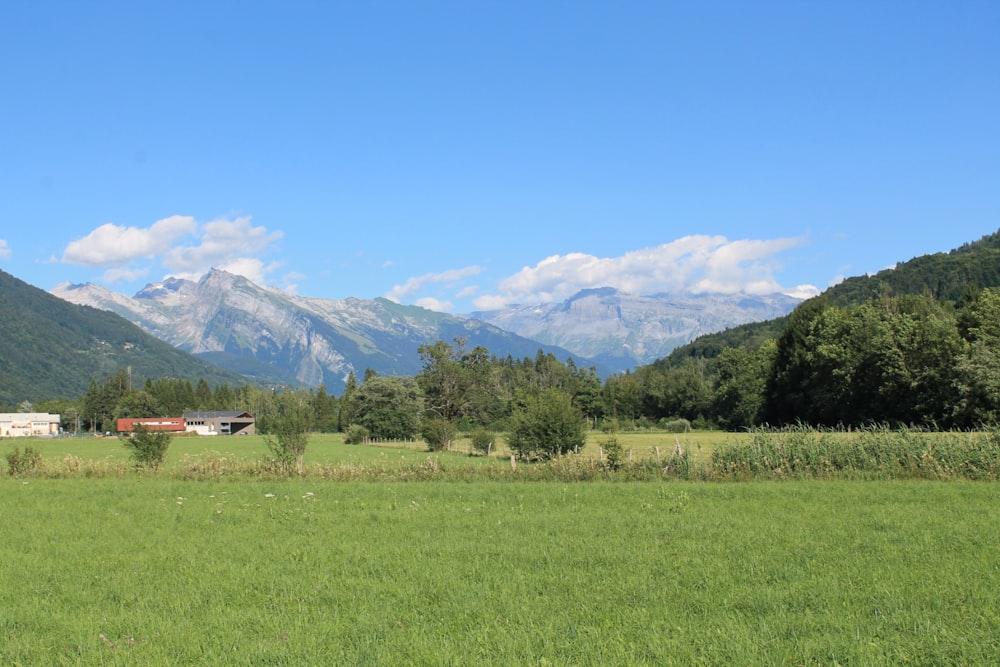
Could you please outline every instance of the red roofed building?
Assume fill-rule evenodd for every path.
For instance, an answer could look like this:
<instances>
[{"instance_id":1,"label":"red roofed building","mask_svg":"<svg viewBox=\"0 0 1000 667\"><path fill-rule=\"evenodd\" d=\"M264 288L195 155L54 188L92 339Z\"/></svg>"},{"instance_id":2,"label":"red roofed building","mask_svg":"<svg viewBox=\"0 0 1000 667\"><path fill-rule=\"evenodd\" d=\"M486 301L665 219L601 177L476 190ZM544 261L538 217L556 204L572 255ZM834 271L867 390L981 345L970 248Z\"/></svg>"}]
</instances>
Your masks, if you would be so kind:
<instances>
[{"instance_id":1,"label":"red roofed building","mask_svg":"<svg viewBox=\"0 0 1000 667\"><path fill-rule=\"evenodd\" d=\"M148 430L152 431L185 432L185 420L181 417L176 418L162 417L160 418L124 418L118 419L117 428L118 432L132 432L136 423L144 425Z\"/></svg>"}]
</instances>

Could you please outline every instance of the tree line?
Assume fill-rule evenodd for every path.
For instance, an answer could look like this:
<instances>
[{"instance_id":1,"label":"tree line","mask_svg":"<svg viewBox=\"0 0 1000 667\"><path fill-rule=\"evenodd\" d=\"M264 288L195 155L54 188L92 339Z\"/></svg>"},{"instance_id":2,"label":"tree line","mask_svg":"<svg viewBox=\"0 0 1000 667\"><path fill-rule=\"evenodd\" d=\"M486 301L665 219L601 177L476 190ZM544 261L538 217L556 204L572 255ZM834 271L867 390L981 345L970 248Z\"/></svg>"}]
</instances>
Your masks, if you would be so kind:
<instances>
[{"instance_id":1,"label":"tree line","mask_svg":"<svg viewBox=\"0 0 1000 667\"><path fill-rule=\"evenodd\" d=\"M582 368L540 350L534 358L497 357L481 346L466 350L466 340L439 341L419 347L422 369L416 376L380 376L369 369L360 379L350 372L342 395L331 395L323 385L314 389L217 385L174 378L147 379L141 387L133 387L125 369L94 382L81 399L46 401L38 409L61 413L66 431L113 431L119 417L176 416L190 411L242 409L255 415L262 433L286 414L301 415L312 432L354 431L357 436L385 441L421 437L446 445L456 432L511 431L523 427L527 414L555 423L560 412L592 428L616 430L684 425L739 430L764 425L804 424L837 427L879 424L971 429L997 420L1000 415L1000 289L969 288L953 303L932 296L881 296L856 306L837 305L819 297L803 303L780 323L773 336L722 349L711 355L679 355L602 380L593 368Z\"/></svg>"}]
</instances>

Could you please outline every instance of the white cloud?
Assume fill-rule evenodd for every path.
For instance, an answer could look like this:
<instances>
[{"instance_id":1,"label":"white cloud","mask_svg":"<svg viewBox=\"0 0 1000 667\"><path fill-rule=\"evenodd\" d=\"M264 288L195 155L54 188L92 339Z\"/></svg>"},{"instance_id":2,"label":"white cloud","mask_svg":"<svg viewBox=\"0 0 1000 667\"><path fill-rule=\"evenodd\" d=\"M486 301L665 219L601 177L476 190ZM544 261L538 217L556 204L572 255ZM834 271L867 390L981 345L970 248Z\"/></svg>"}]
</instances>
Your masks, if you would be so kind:
<instances>
[{"instance_id":1,"label":"white cloud","mask_svg":"<svg viewBox=\"0 0 1000 667\"><path fill-rule=\"evenodd\" d=\"M297 294L299 285L300 282L306 280L307 276L301 272L291 271L282 276L282 283L280 289L289 294Z\"/></svg>"},{"instance_id":2,"label":"white cloud","mask_svg":"<svg viewBox=\"0 0 1000 667\"><path fill-rule=\"evenodd\" d=\"M113 283L142 277L150 272L149 265L137 265L141 260L160 261L168 275L195 280L214 267L244 276L259 284L264 284L265 276L278 267L277 263L265 264L258 256L283 237L280 231L271 232L262 226L252 226L250 217L221 218L200 224L192 217L176 215L155 222L148 229L107 223L98 227L85 236L68 244L62 255L62 262L95 267L109 267L102 277L104 282Z\"/></svg>"},{"instance_id":3,"label":"white cloud","mask_svg":"<svg viewBox=\"0 0 1000 667\"><path fill-rule=\"evenodd\" d=\"M124 268L113 268L106 270L102 276L102 281L106 283L112 284L124 281L131 281L146 276L149 272L148 268L138 268L134 269Z\"/></svg>"},{"instance_id":4,"label":"white cloud","mask_svg":"<svg viewBox=\"0 0 1000 667\"><path fill-rule=\"evenodd\" d=\"M482 267L476 266L470 266L459 269L454 269L436 273L428 273L421 276L409 278L403 285L396 285L386 294L386 298L398 302L410 297L424 289L426 285L434 283L441 283L453 285L468 277L479 274L483 271Z\"/></svg>"},{"instance_id":5,"label":"white cloud","mask_svg":"<svg viewBox=\"0 0 1000 667\"><path fill-rule=\"evenodd\" d=\"M816 286L809 284L802 284L804 285L799 285L784 292L790 296L802 299L808 299L818 295L820 291Z\"/></svg>"},{"instance_id":6,"label":"white cloud","mask_svg":"<svg viewBox=\"0 0 1000 667\"><path fill-rule=\"evenodd\" d=\"M8 259L11 255L11 251L6 240L0 239L0 260Z\"/></svg>"},{"instance_id":7,"label":"white cloud","mask_svg":"<svg viewBox=\"0 0 1000 667\"><path fill-rule=\"evenodd\" d=\"M264 251L267 247L281 239L283 235L280 231L270 232L263 226L252 227L248 216L232 220L218 219L201 225L198 245L174 247L163 255L163 264L174 273L203 274L213 267L222 268L228 265L237 269L250 266L249 258Z\"/></svg>"},{"instance_id":8,"label":"white cloud","mask_svg":"<svg viewBox=\"0 0 1000 667\"><path fill-rule=\"evenodd\" d=\"M197 225L193 217L175 215L158 221L146 229L116 225L112 223L107 223L98 227L82 238L69 243L64 251L62 259L66 263L98 267L117 267L124 266L135 260L152 258L169 250L170 245L177 239L195 233Z\"/></svg>"},{"instance_id":9,"label":"white cloud","mask_svg":"<svg viewBox=\"0 0 1000 667\"><path fill-rule=\"evenodd\" d=\"M781 266L775 257L778 253L803 244L805 238L785 238L769 240L746 240L730 241L722 236L692 235L662 245L628 252L619 257L602 258L582 253L549 256L532 267L527 267L500 282L498 294L482 295L474 301L475 307L485 310L498 308L511 303L551 302L566 299L584 288L613 287L634 294L651 294L663 292L708 292L761 294L787 291L772 276Z\"/></svg>"},{"instance_id":10,"label":"white cloud","mask_svg":"<svg viewBox=\"0 0 1000 667\"><path fill-rule=\"evenodd\" d=\"M514 302L503 296L493 295L484 295L474 300L475 307L479 310L486 311L502 309L505 306Z\"/></svg>"},{"instance_id":11,"label":"white cloud","mask_svg":"<svg viewBox=\"0 0 1000 667\"><path fill-rule=\"evenodd\" d=\"M446 301L442 301L432 297L424 297L416 300L415 305L430 310L440 312L450 312L453 307L453 303Z\"/></svg>"}]
</instances>

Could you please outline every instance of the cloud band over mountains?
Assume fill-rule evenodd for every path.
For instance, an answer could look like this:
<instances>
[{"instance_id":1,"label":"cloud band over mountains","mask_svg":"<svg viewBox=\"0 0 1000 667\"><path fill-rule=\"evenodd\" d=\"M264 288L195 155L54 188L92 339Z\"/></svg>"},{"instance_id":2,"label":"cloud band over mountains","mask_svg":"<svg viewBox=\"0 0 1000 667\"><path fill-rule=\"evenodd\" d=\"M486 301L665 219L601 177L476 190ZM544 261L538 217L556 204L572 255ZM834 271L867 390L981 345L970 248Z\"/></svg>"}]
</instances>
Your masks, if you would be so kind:
<instances>
[{"instance_id":1,"label":"cloud band over mountains","mask_svg":"<svg viewBox=\"0 0 1000 667\"><path fill-rule=\"evenodd\" d=\"M105 269L103 281L113 283L145 276L150 272L149 260L157 259L172 277L197 279L213 267L245 276L258 284L265 284L265 277L277 264L266 265L259 256L283 238L282 231L268 231L264 226L252 226L250 217L220 218L199 224L194 217L175 215L160 220L145 228L105 223L85 236L68 244L62 255L62 262Z\"/></svg>"},{"instance_id":2,"label":"cloud band over mountains","mask_svg":"<svg viewBox=\"0 0 1000 667\"><path fill-rule=\"evenodd\" d=\"M684 293L744 293L757 295L779 293L805 298L819 292L813 285L782 286L775 277L782 269L779 254L806 244L806 237L791 237L766 240L744 239L734 241L720 235L690 235L660 245L633 250L616 257L603 257L577 252L549 256L506 277L489 281L495 286L487 289L476 283L489 273L485 267L476 265L413 276L392 287L384 296L397 302L414 304L436 311L453 311L456 301L483 310L495 310L514 303L545 303L563 300L586 288L612 287L631 294ZM168 276L196 280L213 267L244 276L257 284L266 285L268 276L284 263L264 259L283 238L283 232L253 225L249 216L216 219L201 223L191 216L173 215L144 228L106 223L66 245L60 261L104 270L103 282L114 283L142 278L158 267ZM286 275L284 289L294 292L296 283L307 278L298 272ZM0 241L0 259L10 250Z\"/></svg>"},{"instance_id":3,"label":"cloud band over mountains","mask_svg":"<svg viewBox=\"0 0 1000 667\"><path fill-rule=\"evenodd\" d=\"M643 294L686 292L697 293L746 293L755 294L816 292L811 286L800 286L790 290L781 286L774 277L774 272L781 269L776 254L803 244L803 238L730 241L724 236L691 235L661 245L628 252L619 257L602 258L582 253L549 256L532 267L526 267L499 283L499 294L479 296L475 301L476 307L486 311L512 303L558 302L586 288L613 287L628 293Z\"/></svg>"}]
</instances>

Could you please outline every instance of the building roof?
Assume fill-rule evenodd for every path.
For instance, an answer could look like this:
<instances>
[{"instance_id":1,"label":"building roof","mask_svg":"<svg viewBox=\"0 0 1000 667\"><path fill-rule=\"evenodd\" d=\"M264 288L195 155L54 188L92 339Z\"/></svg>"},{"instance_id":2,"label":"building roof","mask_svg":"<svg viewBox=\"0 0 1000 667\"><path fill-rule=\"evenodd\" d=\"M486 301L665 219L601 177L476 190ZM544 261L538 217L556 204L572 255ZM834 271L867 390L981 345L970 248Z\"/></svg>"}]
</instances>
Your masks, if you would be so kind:
<instances>
[{"instance_id":1,"label":"building roof","mask_svg":"<svg viewBox=\"0 0 1000 667\"><path fill-rule=\"evenodd\" d=\"M252 414L246 411L232 410L234 411L204 411L183 413L184 419L204 419L229 418L253 418Z\"/></svg>"},{"instance_id":2,"label":"building roof","mask_svg":"<svg viewBox=\"0 0 1000 667\"><path fill-rule=\"evenodd\" d=\"M0 421L12 421L16 419L20 421L50 422L56 422L60 421L60 414L41 413L32 412L30 413L0 413Z\"/></svg>"}]
</instances>

